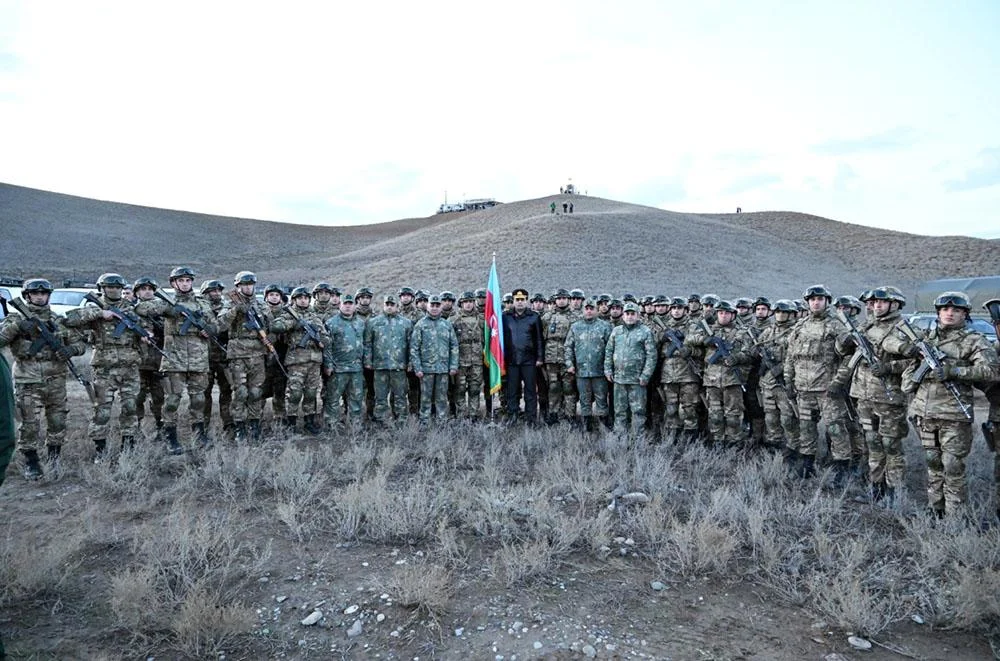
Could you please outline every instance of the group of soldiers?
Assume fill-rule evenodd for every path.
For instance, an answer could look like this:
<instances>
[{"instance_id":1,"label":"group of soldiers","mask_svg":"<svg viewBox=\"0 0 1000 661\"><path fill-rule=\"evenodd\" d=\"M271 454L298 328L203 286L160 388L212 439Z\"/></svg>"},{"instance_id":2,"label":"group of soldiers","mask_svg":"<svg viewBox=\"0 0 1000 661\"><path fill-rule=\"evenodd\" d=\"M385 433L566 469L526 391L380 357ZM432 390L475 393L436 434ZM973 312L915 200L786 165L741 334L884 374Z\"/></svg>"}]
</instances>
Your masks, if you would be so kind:
<instances>
[{"instance_id":1,"label":"group of soldiers","mask_svg":"<svg viewBox=\"0 0 1000 661\"><path fill-rule=\"evenodd\" d=\"M311 435L330 434L343 425L397 425L416 413L422 426L452 417L467 422L492 418L507 424L567 423L587 434L613 428L636 440L679 443L706 441L723 446L772 447L782 452L793 476L814 477L822 422L836 486L863 480L872 500L891 500L904 483L903 441L913 423L926 454L929 508L938 515L960 511L966 499L965 460L972 446L973 388L984 390L991 408L982 432L993 449L1000 433L1000 372L996 348L966 324L972 306L962 292L945 292L936 301L937 325L927 333L913 329L900 314L907 300L895 287L878 287L858 297L834 297L822 284L807 288L800 301L740 298L730 302L711 294L682 297L586 296L582 290L557 289L549 296L517 289L502 298L505 371L496 412L484 363L486 290L434 294L405 287L382 297L379 311L373 307L374 292L364 286L352 294L324 282L287 293L272 284L258 300L256 274L240 271L229 288L220 280L204 280L196 291L194 270L178 266L169 275L169 296L148 276L130 282L115 273L101 275L92 304L58 316L49 308L50 282L31 278L0 328L0 345L11 348L20 415L19 444L27 479L41 478L41 418L45 416L47 458L56 462L65 437L67 377L74 375L87 387L94 406L88 432L98 461L107 454L112 406L118 393L120 447L135 445L147 407L169 452L185 452L177 427L182 394L188 393L192 444L208 447L216 436L210 430L215 388L222 434L249 441L260 436L264 401L271 398L274 424ZM81 378L71 361L92 346L92 382ZM985 307L1000 320L1000 300ZM994 469L1000 484L1000 458Z\"/></svg>"}]
</instances>

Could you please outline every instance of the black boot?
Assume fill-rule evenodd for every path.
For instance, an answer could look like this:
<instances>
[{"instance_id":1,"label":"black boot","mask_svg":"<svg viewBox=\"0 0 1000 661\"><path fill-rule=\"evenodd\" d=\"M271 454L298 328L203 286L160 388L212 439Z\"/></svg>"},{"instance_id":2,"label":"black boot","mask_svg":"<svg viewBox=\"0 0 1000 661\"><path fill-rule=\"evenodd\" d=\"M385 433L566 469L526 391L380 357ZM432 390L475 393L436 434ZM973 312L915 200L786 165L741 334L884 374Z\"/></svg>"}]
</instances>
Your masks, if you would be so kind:
<instances>
[{"instance_id":1,"label":"black boot","mask_svg":"<svg viewBox=\"0 0 1000 661\"><path fill-rule=\"evenodd\" d=\"M585 432L590 433L594 432L596 428L595 418L591 416L587 416L585 419L585 426L584 428Z\"/></svg>"},{"instance_id":2,"label":"black boot","mask_svg":"<svg viewBox=\"0 0 1000 661\"><path fill-rule=\"evenodd\" d=\"M121 439L121 450L129 449L130 450L135 448L135 437L130 434L124 434Z\"/></svg>"},{"instance_id":3,"label":"black boot","mask_svg":"<svg viewBox=\"0 0 1000 661\"><path fill-rule=\"evenodd\" d=\"M155 440L164 440L163 432L164 424L160 418L155 421L155 430L156 428L155 436Z\"/></svg>"},{"instance_id":4,"label":"black boot","mask_svg":"<svg viewBox=\"0 0 1000 661\"><path fill-rule=\"evenodd\" d=\"M30 450L22 450L25 464L23 470L23 474L24 478L30 481L36 481L43 477L44 473L40 463L38 455L36 450L32 449Z\"/></svg>"},{"instance_id":5,"label":"black boot","mask_svg":"<svg viewBox=\"0 0 1000 661\"><path fill-rule=\"evenodd\" d=\"M238 421L234 423L234 437L237 442L245 442L248 440L247 431L247 425L245 421Z\"/></svg>"},{"instance_id":6,"label":"black boot","mask_svg":"<svg viewBox=\"0 0 1000 661\"><path fill-rule=\"evenodd\" d=\"M195 443L197 443L200 448L205 449L211 446L211 441L206 431L204 422L199 422L197 423L192 423L192 430Z\"/></svg>"},{"instance_id":7,"label":"black boot","mask_svg":"<svg viewBox=\"0 0 1000 661\"><path fill-rule=\"evenodd\" d=\"M794 474L796 472L802 456L799 452L786 446L782 449L783 464L790 473Z\"/></svg>"},{"instance_id":8,"label":"black boot","mask_svg":"<svg viewBox=\"0 0 1000 661\"><path fill-rule=\"evenodd\" d=\"M58 461L60 457L61 453L61 445L46 445L47 453L47 461L54 463Z\"/></svg>"},{"instance_id":9,"label":"black boot","mask_svg":"<svg viewBox=\"0 0 1000 661\"><path fill-rule=\"evenodd\" d=\"M177 430L176 426L165 426L163 429L163 435L168 447L168 453L172 455L180 455L184 453L184 449L178 441Z\"/></svg>"},{"instance_id":10,"label":"black boot","mask_svg":"<svg viewBox=\"0 0 1000 661\"><path fill-rule=\"evenodd\" d=\"M321 425L318 423L316 414L309 414L304 417L304 431L309 434L315 436L321 434L323 430Z\"/></svg>"},{"instance_id":11,"label":"black boot","mask_svg":"<svg viewBox=\"0 0 1000 661\"><path fill-rule=\"evenodd\" d=\"M96 464L102 463L105 457L106 448L107 446L106 439L94 439L95 451L95 455L93 461Z\"/></svg>"},{"instance_id":12,"label":"black boot","mask_svg":"<svg viewBox=\"0 0 1000 661\"><path fill-rule=\"evenodd\" d=\"M249 440L256 442L261 439L261 425L259 419L252 419L247 421L247 429Z\"/></svg>"},{"instance_id":13,"label":"black boot","mask_svg":"<svg viewBox=\"0 0 1000 661\"><path fill-rule=\"evenodd\" d=\"M284 427L288 432L293 433L295 432L297 424L297 416L287 416L283 418L282 423Z\"/></svg>"},{"instance_id":14,"label":"black boot","mask_svg":"<svg viewBox=\"0 0 1000 661\"><path fill-rule=\"evenodd\" d=\"M799 478L803 479L807 479L815 476L815 456L811 455L806 455L799 453L800 456L797 468Z\"/></svg>"},{"instance_id":15,"label":"black boot","mask_svg":"<svg viewBox=\"0 0 1000 661\"><path fill-rule=\"evenodd\" d=\"M612 430L614 426L614 419L612 415L609 414L601 417L601 419L603 424L608 431Z\"/></svg>"},{"instance_id":16,"label":"black boot","mask_svg":"<svg viewBox=\"0 0 1000 661\"><path fill-rule=\"evenodd\" d=\"M851 475L850 460L833 460L832 465L834 474L833 481L833 487L836 489L843 489L849 483Z\"/></svg>"}]
</instances>

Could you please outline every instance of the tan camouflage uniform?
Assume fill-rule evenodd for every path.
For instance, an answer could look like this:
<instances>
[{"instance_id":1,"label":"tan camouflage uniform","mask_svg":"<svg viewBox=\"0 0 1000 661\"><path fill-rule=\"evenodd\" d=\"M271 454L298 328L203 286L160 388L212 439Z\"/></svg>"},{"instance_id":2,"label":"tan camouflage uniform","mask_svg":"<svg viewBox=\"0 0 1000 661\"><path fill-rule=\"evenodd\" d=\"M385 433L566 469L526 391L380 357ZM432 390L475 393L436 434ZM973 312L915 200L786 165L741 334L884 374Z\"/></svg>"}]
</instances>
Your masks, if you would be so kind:
<instances>
[{"instance_id":1,"label":"tan camouflage uniform","mask_svg":"<svg viewBox=\"0 0 1000 661\"><path fill-rule=\"evenodd\" d=\"M456 403L456 414L459 419L469 418L474 419L478 417L483 386L484 318L474 310L466 312L460 308L450 319L455 329L459 344L459 363L458 372L454 378L454 399Z\"/></svg>"},{"instance_id":2,"label":"tan camouflage uniform","mask_svg":"<svg viewBox=\"0 0 1000 661\"><path fill-rule=\"evenodd\" d=\"M545 354L544 359L548 389L548 408L550 421L556 421L563 416L570 421L576 417L577 398L575 377L566 371L563 354L566 338L573 323L579 319L568 307L564 309L556 307L543 315L541 320L545 344Z\"/></svg>"},{"instance_id":3,"label":"tan camouflage uniform","mask_svg":"<svg viewBox=\"0 0 1000 661\"><path fill-rule=\"evenodd\" d=\"M265 331L270 328L271 315L267 305L259 303L255 296L246 297L234 292L234 299L239 298L239 302L234 301L219 317L219 326L228 331L227 356L230 380L233 390L231 412L237 428L248 423L259 424L262 412L263 386L266 376L266 364L270 353L257 332L248 328L248 313L255 311Z\"/></svg>"}]
</instances>

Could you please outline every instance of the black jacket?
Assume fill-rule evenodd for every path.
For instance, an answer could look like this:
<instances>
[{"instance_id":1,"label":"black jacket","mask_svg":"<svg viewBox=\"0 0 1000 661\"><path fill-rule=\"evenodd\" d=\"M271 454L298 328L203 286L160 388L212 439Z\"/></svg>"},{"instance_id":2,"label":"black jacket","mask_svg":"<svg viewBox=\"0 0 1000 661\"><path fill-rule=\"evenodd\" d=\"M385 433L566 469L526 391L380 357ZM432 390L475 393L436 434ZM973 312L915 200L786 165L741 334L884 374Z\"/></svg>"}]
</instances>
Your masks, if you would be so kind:
<instances>
[{"instance_id":1,"label":"black jacket","mask_svg":"<svg viewBox=\"0 0 1000 661\"><path fill-rule=\"evenodd\" d=\"M504 313L503 318L505 364L510 365L533 365L544 357L544 345L543 332L540 315L531 310L526 310L523 314L519 315L514 312Z\"/></svg>"}]
</instances>

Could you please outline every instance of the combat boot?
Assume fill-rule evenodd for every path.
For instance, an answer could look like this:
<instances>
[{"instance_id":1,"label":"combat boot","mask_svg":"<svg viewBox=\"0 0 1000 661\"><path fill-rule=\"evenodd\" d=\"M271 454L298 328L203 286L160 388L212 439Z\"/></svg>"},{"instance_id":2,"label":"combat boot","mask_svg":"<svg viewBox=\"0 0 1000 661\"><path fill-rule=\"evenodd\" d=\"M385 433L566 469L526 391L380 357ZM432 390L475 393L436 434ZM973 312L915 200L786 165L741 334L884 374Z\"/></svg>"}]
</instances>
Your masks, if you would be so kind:
<instances>
[{"instance_id":1,"label":"combat boot","mask_svg":"<svg viewBox=\"0 0 1000 661\"><path fill-rule=\"evenodd\" d=\"M238 421L234 423L234 437L235 441L240 442L245 442L248 440L247 433L247 426L245 421Z\"/></svg>"},{"instance_id":2,"label":"combat boot","mask_svg":"<svg viewBox=\"0 0 1000 661\"><path fill-rule=\"evenodd\" d=\"M102 463L105 457L106 449L107 446L106 439L94 439L95 451L95 455L93 459L93 464L98 464Z\"/></svg>"},{"instance_id":3,"label":"combat boot","mask_svg":"<svg viewBox=\"0 0 1000 661\"><path fill-rule=\"evenodd\" d=\"M180 455L184 453L184 450L178 440L176 426L165 426L163 429L163 435L168 447L168 453L172 455Z\"/></svg>"},{"instance_id":4,"label":"combat boot","mask_svg":"<svg viewBox=\"0 0 1000 661\"><path fill-rule=\"evenodd\" d=\"M121 450L129 449L130 450L135 448L135 437L131 434L123 434L121 440Z\"/></svg>"},{"instance_id":5,"label":"combat boot","mask_svg":"<svg viewBox=\"0 0 1000 661\"><path fill-rule=\"evenodd\" d=\"M307 434L315 436L321 434L323 430L321 425L318 423L316 414L309 414L304 417L304 430Z\"/></svg>"},{"instance_id":6,"label":"combat boot","mask_svg":"<svg viewBox=\"0 0 1000 661\"><path fill-rule=\"evenodd\" d=\"M297 423L297 416L287 416L282 419L282 425L288 432L293 433L296 431Z\"/></svg>"},{"instance_id":7,"label":"combat boot","mask_svg":"<svg viewBox=\"0 0 1000 661\"><path fill-rule=\"evenodd\" d=\"M259 419L252 419L247 421L247 430L248 440L255 442L259 441L261 438L261 424Z\"/></svg>"},{"instance_id":8,"label":"combat boot","mask_svg":"<svg viewBox=\"0 0 1000 661\"><path fill-rule=\"evenodd\" d=\"M799 478L806 479L814 477L816 473L815 470L815 456L811 455L806 455L799 453L799 459L797 467L797 474Z\"/></svg>"},{"instance_id":9,"label":"combat boot","mask_svg":"<svg viewBox=\"0 0 1000 661\"><path fill-rule=\"evenodd\" d=\"M23 468L23 475L26 480L32 481L36 481L43 477L44 473L36 450L22 450L25 464Z\"/></svg>"},{"instance_id":10,"label":"combat boot","mask_svg":"<svg viewBox=\"0 0 1000 661\"><path fill-rule=\"evenodd\" d=\"M606 430L611 431L614 427L614 419L612 415L608 414L609 415L602 416L601 420Z\"/></svg>"},{"instance_id":11,"label":"combat boot","mask_svg":"<svg viewBox=\"0 0 1000 661\"><path fill-rule=\"evenodd\" d=\"M202 449L206 449L211 446L211 440L206 432L205 423L203 422L198 422L196 423L192 423L192 429L194 440Z\"/></svg>"}]
</instances>

